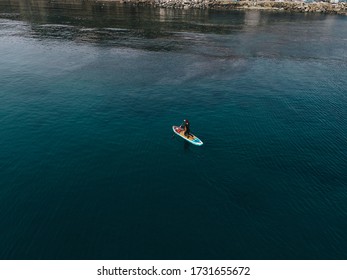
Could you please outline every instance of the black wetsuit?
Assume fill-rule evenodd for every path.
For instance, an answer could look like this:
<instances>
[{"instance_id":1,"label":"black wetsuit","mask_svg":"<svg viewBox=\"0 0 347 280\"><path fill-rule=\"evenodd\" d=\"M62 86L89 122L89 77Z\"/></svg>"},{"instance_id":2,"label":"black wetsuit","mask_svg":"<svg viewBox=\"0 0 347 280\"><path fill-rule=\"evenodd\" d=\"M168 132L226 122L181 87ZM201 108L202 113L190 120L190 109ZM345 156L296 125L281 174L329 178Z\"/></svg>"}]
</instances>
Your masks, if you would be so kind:
<instances>
[{"instance_id":1,"label":"black wetsuit","mask_svg":"<svg viewBox=\"0 0 347 280\"><path fill-rule=\"evenodd\" d=\"M184 122L181 126L183 129L186 128L186 131L184 133L185 136L189 136L190 134L190 123L186 123Z\"/></svg>"}]
</instances>

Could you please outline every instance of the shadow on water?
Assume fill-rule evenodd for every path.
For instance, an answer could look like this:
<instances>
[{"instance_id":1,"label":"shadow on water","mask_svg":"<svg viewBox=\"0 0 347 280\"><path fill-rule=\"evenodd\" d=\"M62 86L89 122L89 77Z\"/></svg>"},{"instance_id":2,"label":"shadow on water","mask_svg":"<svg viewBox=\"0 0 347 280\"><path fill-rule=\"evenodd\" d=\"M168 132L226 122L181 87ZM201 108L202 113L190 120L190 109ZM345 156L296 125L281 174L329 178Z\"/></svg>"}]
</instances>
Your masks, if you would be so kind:
<instances>
[{"instance_id":1,"label":"shadow on water","mask_svg":"<svg viewBox=\"0 0 347 280\"><path fill-rule=\"evenodd\" d=\"M188 152L190 148L190 146L191 144L186 141L184 141L183 145L184 151Z\"/></svg>"}]
</instances>

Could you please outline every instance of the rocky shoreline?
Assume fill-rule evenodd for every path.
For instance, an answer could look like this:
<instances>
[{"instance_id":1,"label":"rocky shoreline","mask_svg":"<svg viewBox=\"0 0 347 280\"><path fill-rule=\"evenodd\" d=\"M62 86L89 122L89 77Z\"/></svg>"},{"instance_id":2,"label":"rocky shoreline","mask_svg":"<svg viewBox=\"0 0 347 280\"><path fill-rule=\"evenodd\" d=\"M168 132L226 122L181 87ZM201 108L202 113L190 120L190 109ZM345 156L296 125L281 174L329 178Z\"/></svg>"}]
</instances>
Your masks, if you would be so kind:
<instances>
[{"instance_id":1,"label":"rocky shoreline","mask_svg":"<svg viewBox=\"0 0 347 280\"><path fill-rule=\"evenodd\" d=\"M214 9L241 10L270 10L294 12L309 13L315 13L336 14L347 15L347 3L343 2L338 3L318 2L307 3L300 1L250 1L220 0L95 0L98 2L112 2L125 3L139 6L148 5L156 7L168 8L187 9L191 8Z\"/></svg>"}]
</instances>

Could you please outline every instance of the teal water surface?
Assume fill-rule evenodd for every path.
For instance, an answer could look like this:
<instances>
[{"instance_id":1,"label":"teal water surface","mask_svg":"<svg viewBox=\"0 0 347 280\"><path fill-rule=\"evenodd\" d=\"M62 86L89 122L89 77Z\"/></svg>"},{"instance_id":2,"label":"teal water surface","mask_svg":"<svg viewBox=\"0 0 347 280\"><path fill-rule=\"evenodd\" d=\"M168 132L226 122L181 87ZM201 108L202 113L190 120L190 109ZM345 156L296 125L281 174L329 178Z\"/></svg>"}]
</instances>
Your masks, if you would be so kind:
<instances>
[{"instance_id":1,"label":"teal water surface","mask_svg":"<svg viewBox=\"0 0 347 280\"><path fill-rule=\"evenodd\" d=\"M66 1L60 2L7 0L0 3L0 259L347 259L347 205L347 17L332 15L313 15L251 11L169 10L104 3ZM172 135L171 126L180 124L184 118L190 119L192 132L204 141L203 147L195 147Z\"/></svg>"}]
</instances>

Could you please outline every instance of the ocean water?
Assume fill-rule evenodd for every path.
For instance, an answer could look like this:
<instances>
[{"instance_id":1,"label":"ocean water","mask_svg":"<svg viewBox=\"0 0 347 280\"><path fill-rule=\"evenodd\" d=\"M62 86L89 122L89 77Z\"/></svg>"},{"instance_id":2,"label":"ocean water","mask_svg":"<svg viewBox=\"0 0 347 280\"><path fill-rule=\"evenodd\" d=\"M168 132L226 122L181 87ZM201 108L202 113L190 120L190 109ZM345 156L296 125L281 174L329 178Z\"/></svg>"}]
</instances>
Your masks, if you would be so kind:
<instances>
[{"instance_id":1,"label":"ocean water","mask_svg":"<svg viewBox=\"0 0 347 280\"><path fill-rule=\"evenodd\" d=\"M347 16L296 14L277 12L156 9L115 4L68 1L35 1L7 0L0 3L0 259L347 259ZM173 137L171 126L180 124L184 118L190 119L192 132L204 141L203 147L193 146L178 137Z\"/></svg>"}]
</instances>

